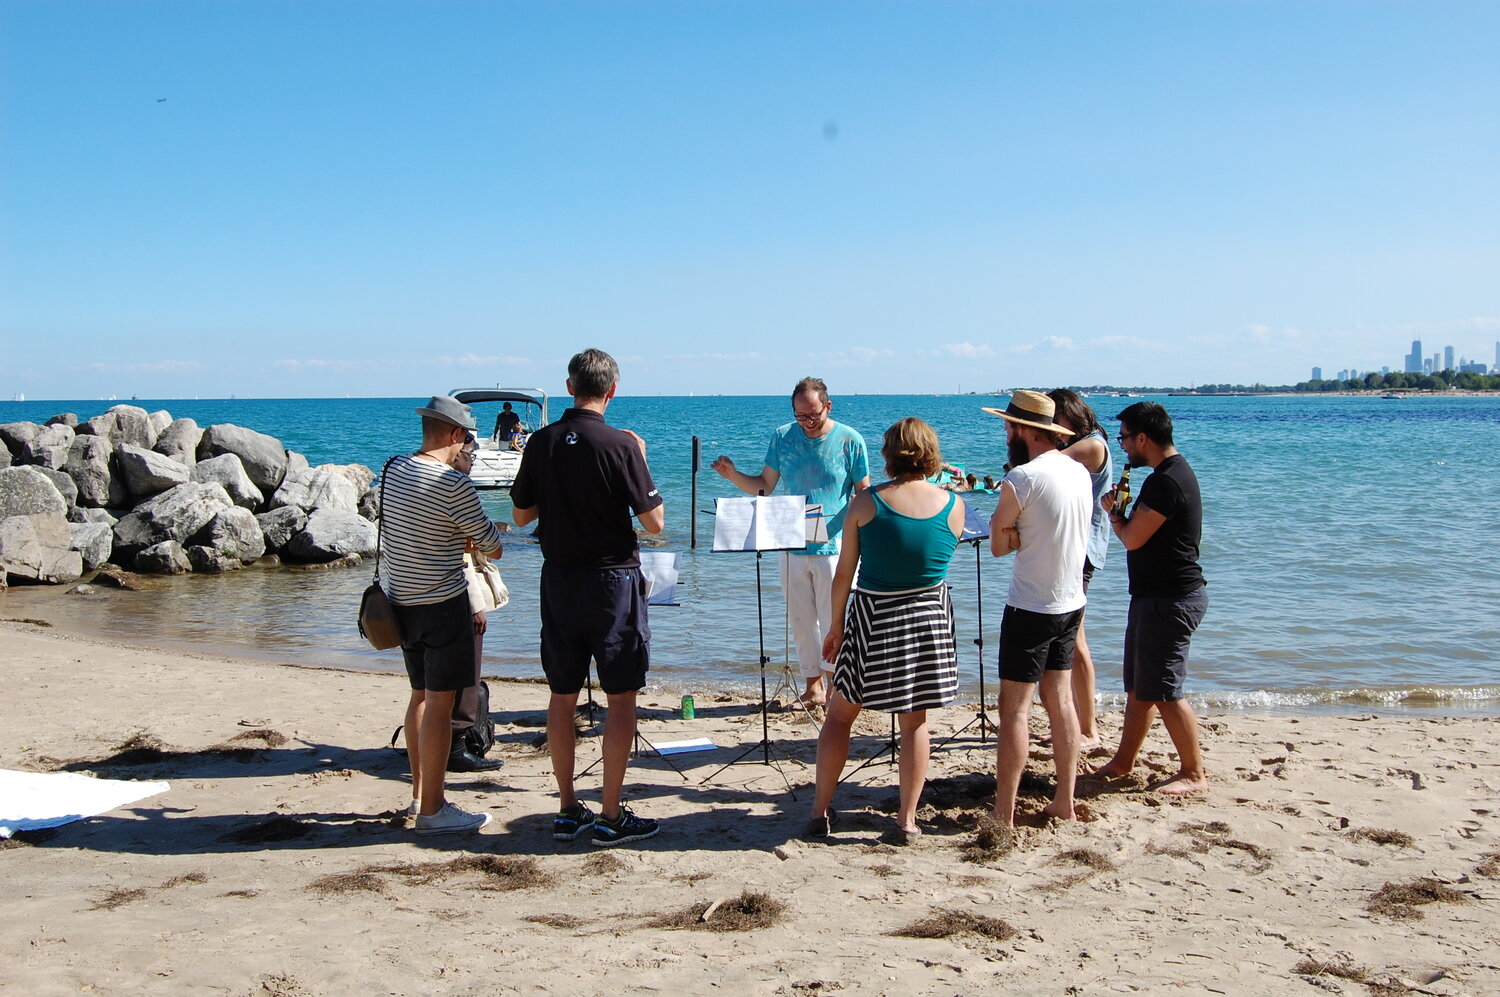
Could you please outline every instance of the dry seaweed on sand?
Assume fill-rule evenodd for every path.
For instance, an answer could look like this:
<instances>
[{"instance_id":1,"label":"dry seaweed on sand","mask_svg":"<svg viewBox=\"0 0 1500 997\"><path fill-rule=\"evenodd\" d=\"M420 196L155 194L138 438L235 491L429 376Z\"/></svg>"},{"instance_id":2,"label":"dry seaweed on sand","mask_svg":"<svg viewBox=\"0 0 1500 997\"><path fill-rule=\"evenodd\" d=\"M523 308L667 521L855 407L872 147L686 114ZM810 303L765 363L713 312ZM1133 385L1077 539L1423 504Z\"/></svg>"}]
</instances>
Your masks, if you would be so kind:
<instances>
[{"instance_id":1,"label":"dry seaweed on sand","mask_svg":"<svg viewBox=\"0 0 1500 997\"><path fill-rule=\"evenodd\" d=\"M158 737L143 729L137 731L114 748L114 753L108 757L100 760L97 764L125 766L153 764L162 761L167 757L166 744Z\"/></svg>"},{"instance_id":2,"label":"dry seaweed on sand","mask_svg":"<svg viewBox=\"0 0 1500 997\"><path fill-rule=\"evenodd\" d=\"M700 902L680 910L659 915L648 923L648 927L659 928L701 930L720 932L757 930L773 926L785 917L786 905L768 894L745 890L736 898L712 902Z\"/></svg>"},{"instance_id":3,"label":"dry seaweed on sand","mask_svg":"<svg viewBox=\"0 0 1500 997\"><path fill-rule=\"evenodd\" d=\"M161 883L157 888L163 890L171 889L178 886L188 884L201 884L207 882L209 878L205 872L199 871L195 871L173 877Z\"/></svg>"},{"instance_id":4,"label":"dry seaweed on sand","mask_svg":"<svg viewBox=\"0 0 1500 997\"><path fill-rule=\"evenodd\" d=\"M1060 853L1051 860L1053 864L1070 864L1082 866L1098 871L1108 871L1113 870L1117 867L1109 858L1095 851L1085 848L1073 848Z\"/></svg>"},{"instance_id":5,"label":"dry seaweed on sand","mask_svg":"<svg viewBox=\"0 0 1500 997\"><path fill-rule=\"evenodd\" d=\"M539 924L563 930L577 929L586 925L588 921L575 915L558 913L560 914L541 914L525 916L521 920L531 923Z\"/></svg>"},{"instance_id":6,"label":"dry seaweed on sand","mask_svg":"<svg viewBox=\"0 0 1500 997\"><path fill-rule=\"evenodd\" d=\"M869 871L876 876L883 878L887 878L899 875L901 870L887 863L881 863L867 867Z\"/></svg>"},{"instance_id":7,"label":"dry seaweed on sand","mask_svg":"<svg viewBox=\"0 0 1500 997\"><path fill-rule=\"evenodd\" d=\"M283 734L273 729L265 728L257 728L239 734L229 739L227 744L237 746L245 742L258 742L265 747L274 748L281 747L289 743L289 739Z\"/></svg>"},{"instance_id":8,"label":"dry seaweed on sand","mask_svg":"<svg viewBox=\"0 0 1500 997\"><path fill-rule=\"evenodd\" d=\"M1015 928L1003 920L973 913L944 910L936 910L928 916L889 933L894 936L927 939L940 939L963 935L975 935L1003 942L1019 933Z\"/></svg>"},{"instance_id":9,"label":"dry seaweed on sand","mask_svg":"<svg viewBox=\"0 0 1500 997\"><path fill-rule=\"evenodd\" d=\"M489 854L463 855L445 862L402 863L366 866L358 872L401 876L415 885L424 885L460 875L478 873L484 876L483 889L505 891L545 887L555 885L555 877L543 870L533 857L512 857Z\"/></svg>"},{"instance_id":10,"label":"dry seaweed on sand","mask_svg":"<svg viewBox=\"0 0 1500 997\"><path fill-rule=\"evenodd\" d=\"M146 898L148 892L143 888L132 888L128 889L116 888L109 891L91 905L88 909L93 910L111 910Z\"/></svg>"},{"instance_id":11,"label":"dry seaweed on sand","mask_svg":"<svg viewBox=\"0 0 1500 997\"><path fill-rule=\"evenodd\" d=\"M1432 878L1422 878L1403 884L1386 883L1374 893L1366 906L1368 911L1397 919L1420 919L1423 915L1417 907L1434 903L1465 904L1469 902L1468 896Z\"/></svg>"},{"instance_id":12,"label":"dry seaweed on sand","mask_svg":"<svg viewBox=\"0 0 1500 997\"><path fill-rule=\"evenodd\" d=\"M1484 854L1475 869L1475 874L1487 878L1500 878L1500 851L1493 851Z\"/></svg>"},{"instance_id":13,"label":"dry seaweed on sand","mask_svg":"<svg viewBox=\"0 0 1500 997\"><path fill-rule=\"evenodd\" d=\"M713 873L705 871L693 871L676 874L670 877L671 881L684 883L692 885L712 877Z\"/></svg>"},{"instance_id":14,"label":"dry seaweed on sand","mask_svg":"<svg viewBox=\"0 0 1500 997\"><path fill-rule=\"evenodd\" d=\"M1390 829L1358 828L1348 832L1348 836L1354 841L1367 841L1380 845L1387 845L1405 848L1411 848L1415 846L1415 840L1412 835L1402 831Z\"/></svg>"},{"instance_id":15,"label":"dry seaweed on sand","mask_svg":"<svg viewBox=\"0 0 1500 997\"><path fill-rule=\"evenodd\" d=\"M961 853L962 861L980 863L991 861L1000 857L1014 848L1017 843L1017 835L1013 828L1001 822L993 820L985 820L976 830L974 836Z\"/></svg>"},{"instance_id":16,"label":"dry seaweed on sand","mask_svg":"<svg viewBox=\"0 0 1500 997\"><path fill-rule=\"evenodd\" d=\"M600 876L624 872L628 869L627 863L617 855L611 852L601 852L597 851L582 861L580 871L586 875Z\"/></svg>"},{"instance_id":17,"label":"dry seaweed on sand","mask_svg":"<svg viewBox=\"0 0 1500 997\"><path fill-rule=\"evenodd\" d=\"M362 891L375 892L383 892L384 882L379 876L369 872L357 871L350 873L340 873L324 875L308 884L307 889L314 892L325 894L343 894Z\"/></svg>"},{"instance_id":18,"label":"dry seaweed on sand","mask_svg":"<svg viewBox=\"0 0 1500 997\"><path fill-rule=\"evenodd\" d=\"M308 835L312 828L307 824L285 815L273 814L246 827L224 834L220 840L241 844L252 844L271 843L299 839Z\"/></svg>"},{"instance_id":19,"label":"dry seaweed on sand","mask_svg":"<svg viewBox=\"0 0 1500 997\"><path fill-rule=\"evenodd\" d=\"M1370 976L1369 970L1346 961L1327 961L1310 958L1305 958L1292 968L1292 972L1298 975L1316 977L1329 976L1361 983L1365 982Z\"/></svg>"}]
</instances>

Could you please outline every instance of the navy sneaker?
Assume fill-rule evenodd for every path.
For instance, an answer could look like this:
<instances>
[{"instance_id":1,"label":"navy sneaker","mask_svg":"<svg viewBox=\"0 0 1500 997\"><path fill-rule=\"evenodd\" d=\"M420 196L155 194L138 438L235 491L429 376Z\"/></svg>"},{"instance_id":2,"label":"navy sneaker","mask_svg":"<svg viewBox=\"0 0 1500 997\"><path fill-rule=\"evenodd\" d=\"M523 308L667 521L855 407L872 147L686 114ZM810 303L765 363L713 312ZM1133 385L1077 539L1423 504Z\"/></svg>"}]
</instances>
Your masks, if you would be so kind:
<instances>
[{"instance_id":1,"label":"navy sneaker","mask_svg":"<svg viewBox=\"0 0 1500 997\"><path fill-rule=\"evenodd\" d=\"M611 847L637 840L642 840L653 837L658 833L659 825L657 821L636 816L629 809L622 805L618 815L614 820L601 816L594 822L592 844L599 847Z\"/></svg>"},{"instance_id":2,"label":"navy sneaker","mask_svg":"<svg viewBox=\"0 0 1500 997\"><path fill-rule=\"evenodd\" d=\"M574 840L594 826L596 819L595 815L583 802L577 802L572 807L559 811L554 820L553 834L554 840L567 841Z\"/></svg>"}]
</instances>

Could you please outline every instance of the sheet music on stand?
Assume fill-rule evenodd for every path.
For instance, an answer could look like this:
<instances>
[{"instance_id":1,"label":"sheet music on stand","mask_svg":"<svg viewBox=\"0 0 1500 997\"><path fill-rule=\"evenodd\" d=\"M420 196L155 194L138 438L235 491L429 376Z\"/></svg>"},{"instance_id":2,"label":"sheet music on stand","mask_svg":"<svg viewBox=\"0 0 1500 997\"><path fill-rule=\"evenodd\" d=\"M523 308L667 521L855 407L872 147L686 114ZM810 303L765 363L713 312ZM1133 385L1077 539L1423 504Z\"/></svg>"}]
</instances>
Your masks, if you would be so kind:
<instances>
[{"instance_id":1,"label":"sheet music on stand","mask_svg":"<svg viewBox=\"0 0 1500 997\"><path fill-rule=\"evenodd\" d=\"M963 530L959 537L958 542L973 542L987 539L991 536L989 519L985 517L971 504L965 502L965 517Z\"/></svg>"},{"instance_id":2,"label":"sheet music on stand","mask_svg":"<svg viewBox=\"0 0 1500 997\"><path fill-rule=\"evenodd\" d=\"M641 566L640 570L648 585L647 600L649 606L679 606L676 596L676 587L679 580L681 553L665 551L641 551L639 555Z\"/></svg>"},{"instance_id":3,"label":"sheet music on stand","mask_svg":"<svg viewBox=\"0 0 1500 997\"><path fill-rule=\"evenodd\" d=\"M803 549L808 541L808 506L804 496L798 495L765 496L720 498L716 500L714 537L712 551L717 552L734 552Z\"/></svg>"}]
</instances>

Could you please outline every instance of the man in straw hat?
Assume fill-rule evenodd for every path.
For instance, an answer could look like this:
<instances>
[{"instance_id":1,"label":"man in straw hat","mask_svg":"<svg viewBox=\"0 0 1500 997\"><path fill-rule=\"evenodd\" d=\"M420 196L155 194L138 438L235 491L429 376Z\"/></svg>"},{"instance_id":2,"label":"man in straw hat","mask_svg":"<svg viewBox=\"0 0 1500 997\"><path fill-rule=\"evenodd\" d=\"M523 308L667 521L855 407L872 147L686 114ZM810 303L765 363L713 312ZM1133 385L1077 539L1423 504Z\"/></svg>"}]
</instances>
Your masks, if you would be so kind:
<instances>
[{"instance_id":1,"label":"man in straw hat","mask_svg":"<svg viewBox=\"0 0 1500 997\"><path fill-rule=\"evenodd\" d=\"M488 822L489 814L467 812L445 801L444 777L453 743L452 717L457 693L476 682L476 643L463 566L466 543L495 559L501 555L499 531L486 515L470 478L451 466L476 426L469 407L450 396L433 396L426 406L414 410L422 419L423 444L417 453L395 457L385 470L381 511L381 585L392 603L403 635L402 650L412 689L404 723L413 784L409 815L414 816L416 833L423 835L476 830Z\"/></svg>"},{"instance_id":2,"label":"man in straw hat","mask_svg":"<svg viewBox=\"0 0 1500 997\"><path fill-rule=\"evenodd\" d=\"M1156 715L1159 711L1179 758L1179 772L1151 788L1168 795L1207 791L1208 785L1198 738L1196 715L1183 693L1190 639L1207 610L1206 584L1199 562L1202 520L1201 494L1196 476L1174 446L1172 420L1163 406L1144 400L1127 407L1117 416L1121 425L1118 440L1132 467L1152 468L1131 511L1116 507L1116 488L1100 500L1127 554L1130 602L1125 641L1123 673L1127 704L1120 745L1112 759L1090 774L1105 777L1129 775Z\"/></svg>"},{"instance_id":3,"label":"man in straw hat","mask_svg":"<svg viewBox=\"0 0 1500 997\"><path fill-rule=\"evenodd\" d=\"M1011 826L1014 822L1016 796L1028 753L1029 719L1032 697L1038 686L1050 723L1056 771L1056 794L1043 813L1063 820L1075 819L1073 795L1080 734L1069 681L1076 638L1085 603L1082 578L1092 501L1091 484L1087 469L1061 452L1060 444L1073 434L1055 424L1053 399L1035 391L1017 390L1006 409L984 409L1005 420L1010 469L1001 484L999 502L991 521L992 552L997 556L1017 554L1002 622L999 653L1000 694L995 818Z\"/></svg>"}]
</instances>

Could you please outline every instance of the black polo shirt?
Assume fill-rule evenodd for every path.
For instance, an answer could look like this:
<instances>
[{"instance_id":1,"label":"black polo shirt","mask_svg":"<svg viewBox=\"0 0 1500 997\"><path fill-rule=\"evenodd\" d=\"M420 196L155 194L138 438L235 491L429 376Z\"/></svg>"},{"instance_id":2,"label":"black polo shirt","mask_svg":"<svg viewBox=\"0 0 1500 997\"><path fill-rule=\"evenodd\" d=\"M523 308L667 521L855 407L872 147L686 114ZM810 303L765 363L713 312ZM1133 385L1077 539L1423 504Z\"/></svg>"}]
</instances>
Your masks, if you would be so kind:
<instances>
[{"instance_id":1,"label":"black polo shirt","mask_svg":"<svg viewBox=\"0 0 1500 997\"><path fill-rule=\"evenodd\" d=\"M569 407L560 420L531 434L510 493L515 508L536 508L540 516L535 530L548 564L571 568L639 567L638 544L631 518L663 504L640 450L632 436L608 426L599 412Z\"/></svg>"},{"instance_id":2,"label":"black polo shirt","mask_svg":"<svg viewBox=\"0 0 1500 997\"><path fill-rule=\"evenodd\" d=\"M1198 562L1202 527L1202 504L1198 480L1185 459L1179 454L1167 458L1154 468L1141 487L1136 506L1149 508L1167 518L1141 548L1126 552L1130 594L1145 597L1171 597L1189 594L1206 583Z\"/></svg>"}]
</instances>

